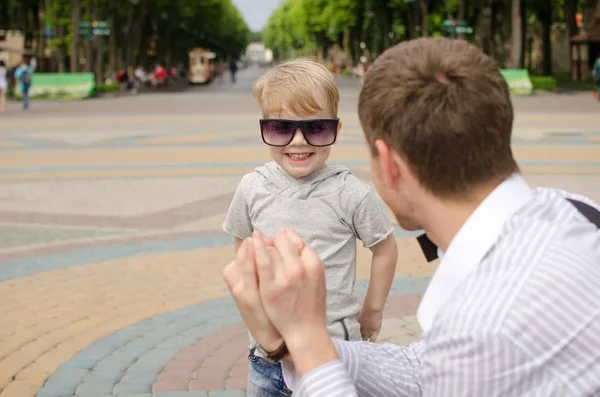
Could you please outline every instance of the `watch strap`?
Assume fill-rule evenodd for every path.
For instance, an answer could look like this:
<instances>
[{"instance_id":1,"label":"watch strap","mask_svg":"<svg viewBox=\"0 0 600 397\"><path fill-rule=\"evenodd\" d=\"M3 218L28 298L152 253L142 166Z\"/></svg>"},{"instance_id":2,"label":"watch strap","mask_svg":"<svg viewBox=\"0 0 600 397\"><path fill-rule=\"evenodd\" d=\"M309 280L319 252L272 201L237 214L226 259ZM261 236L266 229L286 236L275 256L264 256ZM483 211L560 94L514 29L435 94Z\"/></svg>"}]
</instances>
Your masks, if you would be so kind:
<instances>
[{"instance_id":1,"label":"watch strap","mask_svg":"<svg viewBox=\"0 0 600 397\"><path fill-rule=\"evenodd\" d=\"M279 362L289 354L286 343L282 341L282 344L273 352L269 352L265 351L266 354L268 359L275 362Z\"/></svg>"}]
</instances>

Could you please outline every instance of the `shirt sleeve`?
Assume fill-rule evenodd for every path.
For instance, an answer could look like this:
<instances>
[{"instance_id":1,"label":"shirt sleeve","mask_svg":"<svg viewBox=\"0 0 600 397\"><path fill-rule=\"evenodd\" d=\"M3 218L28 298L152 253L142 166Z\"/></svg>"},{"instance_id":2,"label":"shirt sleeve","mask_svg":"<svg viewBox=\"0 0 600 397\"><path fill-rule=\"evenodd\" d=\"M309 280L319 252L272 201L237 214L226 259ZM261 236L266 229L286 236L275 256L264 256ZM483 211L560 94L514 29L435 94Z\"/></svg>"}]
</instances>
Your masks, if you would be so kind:
<instances>
[{"instance_id":1,"label":"shirt sleeve","mask_svg":"<svg viewBox=\"0 0 600 397\"><path fill-rule=\"evenodd\" d=\"M368 191L355 210L352 219L354 232L357 238L362 241L363 245L367 248L371 248L384 240L393 233L394 229L386 210L385 206L380 198L371 188L367 187Z\"/></svg>"},{"instance_id":2,"label":"shirt sleeve","mask_svg":"<svg viewBox=\"0 0 600 397\"><path fill-rule=\"evenodd\" d=\"M251 186L252 179L250 174L243 177L236 190L222 227L225 232L239 238L244 239L250 237L253 231L253 227L251 221L248 201L246 195Z\"/></svg>"},{"instance_id":3,"label":"shirt sleeve","mask_svg":"<svg viewBox=\"0 0 600 397\"><path fill-rule=\"evenodd\" d=\"M550 391L537 390L543 395L572 395L558 375L545 372L549 361L557 358L549 353L547 357L540 356L536 357L529 354L506 336L499 334L484 333L478 334L470 334L455 333L450 330L440 337L428 344L426 358L423 362L424 370L422 376L423 396L440 397L460 395L466 397L496 397L528 395L536 385L553 383L555 394Z\"/></svg>"},{"instance_id":4,"label":"shirt sleeve","mask_svg":"<svg viewBox=\"0 0 600 397\"><path fill-rule=\"evenodd\" d=\"M421 390L417 375L420 369L420 355L423 349L423 342L417 342L407 347L390 344L376 344L368 342L348 342L343 340L333 339L339 358L338 360L328 363L310 372L300 379L297 379L292 362L284 361L283 366L285 381L289 388L293 390L296 397L414 397L421 396Z\"/></svg>"}]
</instances>

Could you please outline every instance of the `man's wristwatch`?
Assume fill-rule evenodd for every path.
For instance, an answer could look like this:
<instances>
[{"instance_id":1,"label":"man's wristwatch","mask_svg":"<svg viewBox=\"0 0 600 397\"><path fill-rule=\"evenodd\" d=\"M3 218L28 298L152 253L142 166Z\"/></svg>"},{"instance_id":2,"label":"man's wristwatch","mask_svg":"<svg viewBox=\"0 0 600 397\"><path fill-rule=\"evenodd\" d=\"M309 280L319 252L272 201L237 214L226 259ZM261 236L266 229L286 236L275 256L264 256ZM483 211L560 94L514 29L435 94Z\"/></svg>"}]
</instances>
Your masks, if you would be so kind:
<instances>
[{"instance_id":1,"label":"man's wristwatch","mask_svg":"<svg viewBox=\"0 0 600 397\"><path fill-rule=\"evenodd\" d=\"M286 343L282 341L282 343L276 350L272 352L268 352L257 343L250 351L250 356L252 356L256 350L260 351L266 360L275 363L279 362L286 357L289 353Z\"/></svg>"}]
</instances>

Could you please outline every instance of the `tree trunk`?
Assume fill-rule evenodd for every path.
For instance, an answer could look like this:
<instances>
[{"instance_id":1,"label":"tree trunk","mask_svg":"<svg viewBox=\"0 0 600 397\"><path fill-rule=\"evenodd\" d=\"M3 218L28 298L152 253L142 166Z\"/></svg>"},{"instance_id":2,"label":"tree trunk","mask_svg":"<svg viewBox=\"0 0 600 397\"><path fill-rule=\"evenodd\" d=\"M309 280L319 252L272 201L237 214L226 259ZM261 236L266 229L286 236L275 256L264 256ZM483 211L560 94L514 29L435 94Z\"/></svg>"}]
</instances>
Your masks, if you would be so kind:
<instances>
[{"instance_id":1,"label":"tree trunk","mask_svg":"<svg viewBox=\"0 0 600 397\"><path fill-rule=\"evenodd\" d=\"M485 6L480 14L480 46L486 54L496 59L497 59L495 42L496 28L495 30L496 22L496 16L497 8L493 2L490 6Z\"/></svg>"},{"instance_id":2,"label":"tree trunk","mask_svg":"<svg viewBox=\"0 0 600 397\"><path fill-rule=\"evenodd\" d=\"M410 8L410 2L407 6L407 12L404 13L404 21L406 28L405 30L406 40L411 40L413 37L414 24L413 21L413 15Z\"/></svg>"},{"instance_id":3,"label":"tree trunk","mask_svg":"<svg viewBox=\"0 0 600 397\"><path fill-rule=\"evenodd\" d=\"M352 66L353 66L357 65L359 56L358 54L359 52L359 40L355 26L350 29L349 36L349 49L351 61Z\"/></svg>"},{"instance_id":4,"label":"tree trunk","mask_svg":"<svg viewBox=\"0 0 600 397\"><path fill-rule=\"evenodd\" d=\"M523 69L526 65L525 64L526 55L528 39L527 15L525 4L525 1L521 0L521 8L520 12L521 20L522 33L521 38L521 46L520 63L519 67Z\"/></svg>"},{"instance_id":5,"label":"tree trunk","mask_svg":"<svg viewBox=\"0 0 600 397\"><path fill-rule=\"evenodd\" d=\"M570 38L578 34L578 29L576 21L576 16L578 4L579 0L564 0L564 11L566 23L568 31L569 37Z\"/></svg>"},{"instance_id":6,"label":"tree trunk","mask_svg":"<svg viewBox=\"0 0 600 397\"><path fill-rule=\"evenodd\" d=\"M424 37L428 37L429 35L428 26L429 0L419 0L420 7L421 11L421 19L422 23L421 24L422 36Z\"/></svg>"},{"instance_id":7,"label":"tree trunk","mask_svg":"<svg viewBox=\"0 0 600 397\"><path fill-rule=\"evenodd\" d=\"M564 13L567 27L568 31L568 35L569 39L579 33L579 29L577 25L576 16L579 0L564 0ZM571 72L571 76L575 76L574 69L573 71L574 63L572 60L572 52L573 46L569 41L569 55Z\"/></svg>"},{"instance_id":8,"label":"tree trunk","mask_svg":"<svg viewBox=\"0 0 600 397\"><path fill-rule=\"evenodd\" d=\"M458 20L461 21L466 20L467 8L467 0L459 0ZM459 39L463 39L465 38L465 34L461 32L461 33L457 34Z\"/></svg>"},{"instance_id":9,"label":"tree trunk","mask_svg":"<svg viewBox=\"0 0 600 397\"><path fill-rule=\"evenodd\" d=\"M64 43L65 31L65 26L62 24L57 24L55 29L55 33L56 37L60 42L56 49L56 57L57 69L58 73L65 73L66 71L65 63L66 53L66 47Z\"/></svg>"},{"instance_id":10,"label":"tree trunk","mask_svg":"<svg viewBox=\"0 0 600 397\"><path fill-rule=\"evenodd\" d=\"M71 42L70 69L71 73L75 73L79 71L79 40L78 29L77 25L80 19L81 7L80 0L71 0L71 28L73 33L72 35Z\"/></svg>"},{"instance_id":11,"label":"tree trunk","mask_svg":"<svg viewBox=\"0 0 600 397\"><path fill-rule=\"evenodd\" d=\"M123 34L122 39L122 43L121 48L124 53L120 53L121 63L124 59L126 68L130 64L132 56L131 51L131 47L132 47L130 43L132 35L132 28L136 6L131 6L129 9L127 20Z\"/></svg>"},{"instance_id":12,"label":"tree trunk","mask_svg":"<svg viewBox=\"0 0 600 397\"><path fill-rule=\"evenodd\" d=\"M44 22L42 19L42 12L40 8L40 4L36 2L31 5L32 16L33 22L33 37L35 41L35 48L33 49L33 53L38 63L38 71L43 72L45 68L44 57L44 30L43 28Z\"/></svg>"},{"instance_id":13,"label":"tree trunk","mask_svg":"<svg viewBox=\"0 0 600 397\"><path fill-rule=\"evenodd\" d=\"M118 56L119 56L117 40L117 33L119 30L120 26L117 25L117 19L114 12L113 13L110 20L110 24L111 34L109 38L109 71L111 79L113 75L117 69Z\"/></svg>"},{"instance_id":14,"label":"tree trunk","mask_svg":"<svg viewBox=\"0 0 600 397\"><path fill-rule=\"evenodd\" d=\"M142 33L146 23L146 18L148 14L148 8L144 6L141 10L140 15L138 21L132 28L130 24L130 33L128 43L128 51L126 55L126 67L131 66L139 59L139 53L141 45L142 39Z\"/></svg>"},{"instance_id":15,"label":"tree trunk","mask_svg":"<svg viewBox=\"0 0 600 397\"><path fill-rule=\"evenodd\" d=\"M542 35L543 57L543 74L548 76L552 74L552 56L551 33L553 11L552 8L552 3L548 2L545 7L540 10L540 20L542 24Z\"/></svg>"},{"instance_id":16,"label":"tree trunk","mask_svg":"<svg viewBox=\"0 0 600 397\"><path fill-rule=\"evenodd\" d=\"M523 29L521 15L521 0L511 0L512 6L512 11L511 9L512 17L511 21L512 31L511 38L510 59L508 64L510 68L519 68L522 63L521 58L522 50L521 52Z\"/></svg>"},{"instance_id":17,"label":"tree trunk","mask_svg":"<svg viewBox=\"0 0 600 397\"><path fill-rule=\"evenodd\" d=\"M33 35L33 31L32 27L30 23L30 6L26 1L21 5L23 17L23 23L24 45L25 48L31 50L32 48Z\"/></svg>"},{"instance_id":18,"label":"tree trunk","mask_svg":"<svg viewBox=\"0 0 600 397\"><path fill-rule=\"evenodd\" d=\"M383 32L383 48L384 50L390 47L390 19L389 10L387 6L387 1L379 1L380 9L380 14L382 22Z\"/></svg>"}]
</instances>

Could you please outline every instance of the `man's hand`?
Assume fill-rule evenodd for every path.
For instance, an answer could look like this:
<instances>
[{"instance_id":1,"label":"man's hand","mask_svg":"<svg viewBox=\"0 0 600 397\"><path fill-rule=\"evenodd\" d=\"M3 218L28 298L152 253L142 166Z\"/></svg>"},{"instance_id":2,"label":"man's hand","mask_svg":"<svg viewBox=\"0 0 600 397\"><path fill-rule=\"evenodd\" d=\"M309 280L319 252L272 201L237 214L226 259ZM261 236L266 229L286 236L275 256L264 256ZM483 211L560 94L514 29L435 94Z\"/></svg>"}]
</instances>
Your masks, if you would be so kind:
<instances>
[{"instance_id":1,"label":"man's hand","mask_svg":"<svg viewBox=\"0 0 600 397\"><path fill-rule=\"evenodd\" d=\"M359 321L361 334L363 340L372 342L376 342L382 326L383 311L378 312L370 311L363 307L360 313L358 321Z\"/></svg>"},{"instance_id":2,"label":"man's hand","mask_svg":"<svg viewBox=\"0 0 600 397\"><path fill-rule=\"evenodd\" d=\"M337 353L326 327L326 309L325 304L326 290L323 264L314 251L299 238L295 232L285 229L274 237L272 246L265 245L264 240L256 238L255 254L259 280L260 293L266 313L285 340L293 361L300 376L321 365L337 359Z\"/></svg>"},{"instance_id":3,"label":"man's hand","mask_svg":"<svg viewBox=\"0 0 600 397\"><path fill-rule=\"evenodd\" d=\"M256 269L254 244L253 239L246 239L241 244L237 252L235 260L225 267L223 274L225 281L246 325L253 336L259 343L264 350L271 352L275 351L284 341L265 313L259 292Z\"/></svg>"}]
</instances>

